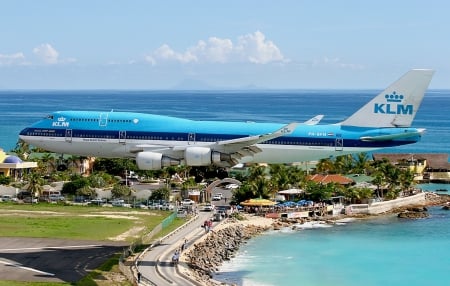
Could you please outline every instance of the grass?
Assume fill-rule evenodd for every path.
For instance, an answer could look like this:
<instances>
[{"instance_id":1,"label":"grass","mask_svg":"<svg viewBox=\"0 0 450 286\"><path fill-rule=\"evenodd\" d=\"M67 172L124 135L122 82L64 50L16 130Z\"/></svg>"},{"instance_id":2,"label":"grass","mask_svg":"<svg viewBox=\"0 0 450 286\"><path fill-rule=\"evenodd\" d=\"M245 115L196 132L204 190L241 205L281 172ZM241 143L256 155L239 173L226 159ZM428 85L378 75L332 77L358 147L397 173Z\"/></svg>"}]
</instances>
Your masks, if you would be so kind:
<instances>
[{"instance_id":1,"label":"grass","mask_svg":"<svg viewBox=\"0 0 450 286\"><path fill-rule=\"evenodd\" d=\"M67 206L42 203L36 205L10 204L0 204L0 236L15 237L34 237L91 240L107 240L125 232L133 227L138 227L147 229L152 229L160 223L168 214L162 211L154 211L120 208L112 208L77 206Z\"/></svg>"},{"instance_id":2,"label":"grass","mask_svg":"<svg viewBox=\"0 0 450 286\"><path fill-rule=\"evenodd\" d=\"M0 236L11 237L33 237L90 240L106 240L124 233L134 227L142 227L141 235L153 229L165 219L169 214L164 211L147 210L123 208L113 208L86 206L79 206L43 203L33 204L0 203ZM110 285L112 281L104 278L119 272L118 261L120 254L117 254L76 283L5 281L0 281L0 286L62 286L66 285L79 286L105 286ZM186 222L184 218L176 218L169 226L155 236L161 237L171 232ZM116 281L113 285L128 286L133 285L128 281ZM129 236L126 241L131 242L137 238Z\"/></svg>"}]
</instances>

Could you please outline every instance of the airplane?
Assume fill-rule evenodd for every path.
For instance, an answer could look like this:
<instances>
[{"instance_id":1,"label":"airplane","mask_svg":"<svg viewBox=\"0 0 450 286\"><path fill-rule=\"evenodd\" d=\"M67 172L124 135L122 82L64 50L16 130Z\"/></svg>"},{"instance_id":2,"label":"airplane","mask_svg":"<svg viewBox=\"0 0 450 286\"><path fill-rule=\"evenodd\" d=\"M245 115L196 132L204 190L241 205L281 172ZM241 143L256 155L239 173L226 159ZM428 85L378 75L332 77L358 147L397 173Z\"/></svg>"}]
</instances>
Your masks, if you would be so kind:
<instances>
[{"instance_id":1,"label":"airplane","mask_svg":"<svg viewBox=\"0 0 450 286\"><path fill-rule=\"evenodd\" d=\"M345 120L334 124L315 124L322 119L323 115L319 115L303 123L292 122L287 124L272 123L210 121L199 121L159 115L127 112L103 111L57 111L21 131L19 138L29 144L52 152L84 156L111 158L133 158L141 170L157 170L169 166L184 165L199 169L208 167L227 168L243 163L291 163L317 160L330 157L372 151L377 149L414 143L419 141L426 129L410 127L435 71L426 69L412 69Z\"/></svg>"},{"instance_id":2,"label":"airplane","mask_svg":"<svg viewBox=\"0 0 450 286\"><path fill-rule=\"evenodd\" d=\"M304 122L303 124L308 125L315 125L319 123L322 119L325 116L323 115L318 115Z\"/></svg>"}]
</instances>

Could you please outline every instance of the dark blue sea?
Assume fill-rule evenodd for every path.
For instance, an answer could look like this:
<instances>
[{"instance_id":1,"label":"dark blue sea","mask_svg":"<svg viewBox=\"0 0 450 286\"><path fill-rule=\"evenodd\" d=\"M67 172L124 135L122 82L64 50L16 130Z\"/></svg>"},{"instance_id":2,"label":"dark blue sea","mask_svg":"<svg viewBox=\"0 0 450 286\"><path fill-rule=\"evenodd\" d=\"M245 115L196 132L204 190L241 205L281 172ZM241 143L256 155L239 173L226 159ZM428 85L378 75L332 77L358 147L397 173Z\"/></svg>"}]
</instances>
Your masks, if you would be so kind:
<instances>
[{"instance_id":1,"label":"dark blue sea","mask_svg":"<svg viewBox=\"0 0 450 286\"><path fill-rule=\"evenodd\" d=\"M391 217L385 217L326 228L293 231L275 232L253 239L241 249L236 257L221 267L221 273L216 277L241 285L297 285L310 286L333 285L358 286L363 285L394 285L398 286L445 285L450 279L450 212L432 208L430 218L420 220L406 221ZM325 114L322 123L335 123L343 120L357 110L379 92L375 90L347 90L251 91L101 91L0 91L0 147L7 151L14 149L20 130L43 117L50 112L60 110L106 110L142 112L182 117L198 120L222 120L288 123L294 121L302 122L318 114ZM428 129L420 143L384 150L378 152L423 153L450 153L450 90L432 90L426 94L413 126ZM443 185L450 189L450 185Z\"/></svg>"}]
</instances>

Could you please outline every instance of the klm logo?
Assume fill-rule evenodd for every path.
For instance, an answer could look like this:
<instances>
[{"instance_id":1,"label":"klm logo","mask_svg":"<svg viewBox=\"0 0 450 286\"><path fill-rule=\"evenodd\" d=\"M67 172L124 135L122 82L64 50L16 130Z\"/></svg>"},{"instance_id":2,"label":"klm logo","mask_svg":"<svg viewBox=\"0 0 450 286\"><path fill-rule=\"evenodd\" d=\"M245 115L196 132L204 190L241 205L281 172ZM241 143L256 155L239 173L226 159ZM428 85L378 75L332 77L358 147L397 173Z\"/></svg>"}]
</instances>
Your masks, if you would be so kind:
<instances>
[{"instance_id":1,"label":"klm logo","mask_svg":"<svg viewBox=\"0 0 450 286\"><path fill-rule=\"evenodd\" d=\"M404 100L404 95L398 94L395 91L391 93L393 94L387 94L385 95L386 103L375 103L374 108L374 113L385 114L395 114L412 115L413 113L413 105L406 105L402 104L403 98Z\"/></svg>"},{"instance_id":2,"label":"klm logo","mask_svg":"<svg viewBox=\"0 0 450 286\"><path fill-rule=\"evenodd\" d=\"M52 122L52 126L55 127L69 127L69 122L66 121L66 118L62 117L59 117L56 122Z\"/></svg>"}]
</instances>

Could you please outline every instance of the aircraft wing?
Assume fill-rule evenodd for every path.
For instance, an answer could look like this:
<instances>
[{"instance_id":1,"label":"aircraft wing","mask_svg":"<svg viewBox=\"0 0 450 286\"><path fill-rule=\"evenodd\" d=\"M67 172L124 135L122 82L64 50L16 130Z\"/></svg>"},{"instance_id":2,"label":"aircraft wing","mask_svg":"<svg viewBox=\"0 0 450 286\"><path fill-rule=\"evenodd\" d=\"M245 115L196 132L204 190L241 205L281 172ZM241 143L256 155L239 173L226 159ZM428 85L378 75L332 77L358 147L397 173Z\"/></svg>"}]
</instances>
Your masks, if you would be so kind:
<instances>
[{"instance_id":1,"label":"aircraft wing","mask_svg":"<svg viewBox=\"0 0 450 286\"><path fill-rule=\"evenodd\" d=\"M315 125L319 123L322 119L325 116L323 115L318 115L304 122L303 124L308 125Z\"/></svg>"},{"instance_id":2,"label":"aircraft wing","mask_svg":"<svg viewBox=\"0 0 450 286\"><path fill-rule=\"evenodd\" d=\"M213 149L230 155L230 161L232 165L238 164L238 159L247 156L251 156L262 151L262 150L254 145L260 143L283 136L287 135L292 133L298 125L298 123L290 123L275 131L270 133L239 138L229 140L219 141L210 146Z\"/></svg>"},{"instance_id":3,"label":"aircraft wing","mask_svg":"<svg viewBox=\"0 0 450 286\"><path fill-rule=\"evenodd\" d=\"M295 129L299 123L290 123L277 130L274 132L264 134L260 135L251 136L228 140L220 141L217 142L216 145L229 146L227 147L234 146L248 146L264 142L273 139L283 136L291 134Z\"/></svg>"},{"instance_id":4,"label":"aircraft wing","mask_svg":"<svg viewBox=\"0 0 450 286\"><path fill-rule=\"evenodd\" d=\"M212 148L212 150L222 152L231 156L228 159L231 165L237 164L239 159L245 156L251 156L262 151L255 144L261 143L272 139L291 134L299 124L297 123L290 123L273 132L259 135L256 135L227 140L220 141L206 145L202 145L200 146ZM135 153L146 151L158 152L159 153L175 155L176 158L180 158L183 156L183 152L191 145L180 145L172 146L168 145L146 144L136 145L130 152Z\"/></svg>"}]
</instances>

